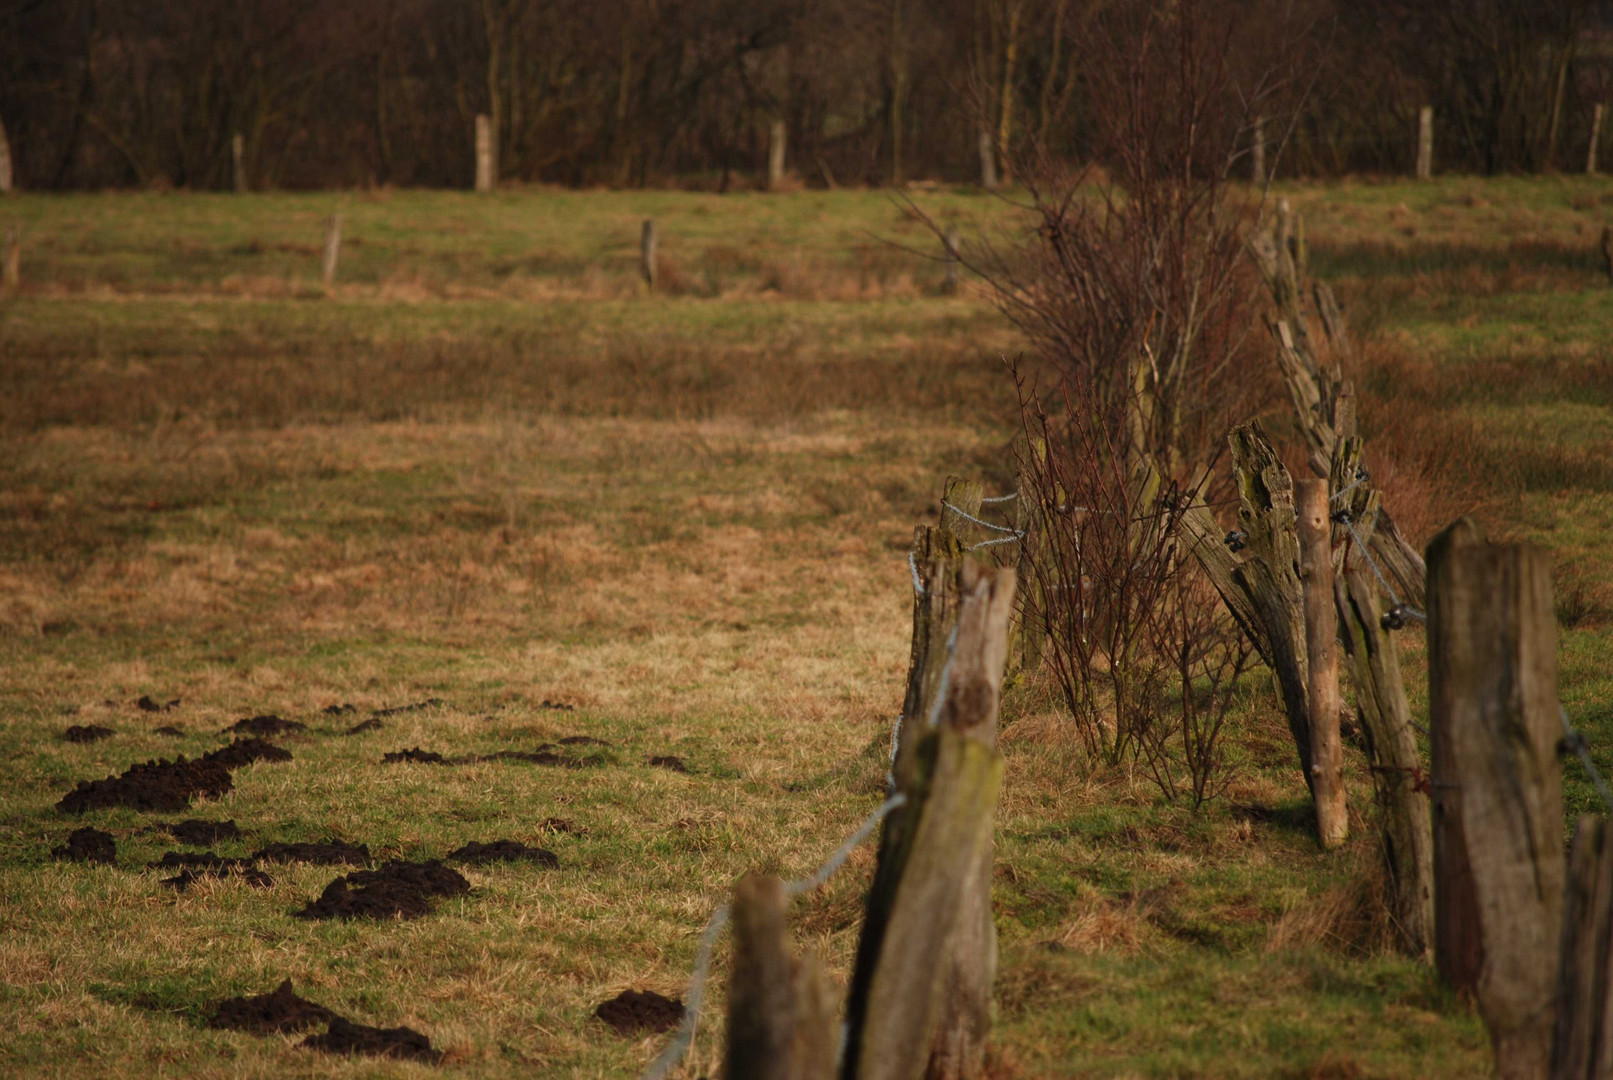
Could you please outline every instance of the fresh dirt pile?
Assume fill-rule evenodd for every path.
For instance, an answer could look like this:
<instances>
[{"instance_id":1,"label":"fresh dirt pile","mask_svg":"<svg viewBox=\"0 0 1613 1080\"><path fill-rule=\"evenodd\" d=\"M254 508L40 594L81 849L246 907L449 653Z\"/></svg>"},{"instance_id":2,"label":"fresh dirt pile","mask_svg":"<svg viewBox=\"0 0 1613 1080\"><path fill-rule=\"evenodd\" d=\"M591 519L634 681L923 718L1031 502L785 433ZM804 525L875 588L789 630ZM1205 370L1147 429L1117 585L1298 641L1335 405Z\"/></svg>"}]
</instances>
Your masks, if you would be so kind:
<instances>
[{"instance_id":1,"label":"fresh dirt pile","mask_svg":"<svg viewBox=\"0 0 1613 1080\"><path fill-rule=\"evenodd\" d=\"M188 819L180 822L166 824L160 827L180 842L194 846L209 846L223 841L239 839L242 834L233 819L221 822L210 821L199 819Z\"/></svg>"},{"instance_id":2,"label":"fresh dirt pile","mask_svg":"<svg viewBox=\"0 0 1613 1080\"><path fill-rule=\"evenodd\" d=\"M654 767L664 768L674 772L686 774L690 772L689 768L680 757L669 755L662 755L649 758L647 764Z\"/></svg>"},{"instance_id":3,"label":"fresh dirt pile","mask_svg":"<svg viewBox=\"0 0 1613 1080\"><path fill-rule=\"evenodd\" d=\"M344 734L350 736L358 735L382 729L386 726L382 720L372 717L347 729Z\"/></svg>"},{"instance_id":4,"label":"fresh dirt pile","mask_svg":"<svg viewBox=\"0 0 1613 1080\"><path fill-rule=\"evenodd\" d=\"M405 1026L385 1029L353 1023L338 1016L332 1016L327 1033L305 1039L302 1046L340 1054L360 1054L414 1060L437 1065L442 1059L442 1053L432 1048L429 1039L423 1034Z\"/></svg>"},{"instance_id":5,"label":"fresh dirt pile","mask_svg":"<svg viewBox=\"0 0 1613 1080\"><path fill-rule=\"evenodd\" d=\"M531 861L548 868L559 868L559 858L552 852L509 839L501 839L489 843L469 842L449 854L447 858L474 864L507 861Z\"/></svg>"},{"instance_id":6,"label":"fresh dirt pile","mask_svg":"<svg viewBox=\"0 0 1613 1080\"><path fill-rule=\"evenodd\" d=\"M63 733L62 737L66 742L83 744L92 743L111 736L115 734L114 729L96 725L71 725Z\"/></svg>"},{"instance_id":7,"label":"fresh dirt pile","mask_svg":"<svg viewBox=\"0 0 1613 1080\"><path fill-rule=\"evenodd\" d=\"M256 737L245 739L237 739L229 745L204 754L201 760L218 763L231 770L260 761L282 762L292 760L292 753Z\"/></svg>"},{"instance_id":8,"label":"fresh dirt pile","mask_svg":"<svg viewBox=\"0 0 1613 1080\"><path fill-rule=\"evenodd\" d=\"M333 704L325 706L321 711L324 715L334 716L353 713L357 713L357 707L349 703L344 703L340 704Z\"/></svg>"},{"instance_id":9,"label":"fresh dirt pile","mask_svg":"<svg viewBox=\"0 0 1613 1080\"><path fill-rule=\"evenodd\" d=\"M629 1036L645 1033L657 1033L669 1031L681 1021L684 1009L682 1001L668 998L653 991L627 990L600 1005L595 1009L595 1016L614 1029L618 1034Z\"/></svg>"},{"instance_id":10,"label":"fresh dirt pile","mask_svg":"<svg viewBox=\"0 0 1613 1080\"><path fill-rule=\"evenodd\" d=\"M383 763L392 763L407 762L437 764L447 763L447 759L440 754L415 747L415 748L384 754Z\"/></svg>"},{"instance_id":11,"label":"fresh dirt pile","mask_svg":"<svg viewBox=\"0 0 1613 1080\"><path fill-rule=\"evenodd\" d=\"M295 1031L331 1022L337 1018L334 1012L294 994L291 980L287 979L272 993L226 999L217 1003L207 1027L234 1030L263 1035Z\"/></svg>"},{"instance_id":12,"label":"fresh dirt pile","mask_svg":"<svg viewBox=\"0 0 1613 1080\"><path fill-rule=\"evenodd\" d=\"M538 707L542 709L556 711L576 711L576 706L572 704L544 699Z\"/></svg>"},{"instance_id":13,"label":"fresh dirt pile","mask_svg":"<svg viewBox=\"0 0 1613 1080\"><path fill-rule=\"evenodd\" d=\"M430 698L423 701L394 707L373 710L372 716L379 717L391 716L421 710L432 707L442 706L444 703L442 699Z\"/></svg>"},{"instance_id":14,"label":"fresh dirt pile","mask_svg":"<svg viewBox=\"0 0 1613 1080\"><path fill-rule=\"evenodd\" d=\"M432 912L434 898L467 893L471 887L465 878L437 859L422 863L390 861L377 870L350 873L331 882L319 898L293 914L301 918L416 918Z\"/></svg>"},{"instance_id":15,"label":"fresh dirt pile","mask_svg":"<svg viewBox=\"0 0 1613 1080\"><path fill-rule=\"evenodd\" d=\"M366 865L373 860L367 845L353 845L334 839L323 842L309 843L272 843L254 852L252 858L267 862L301 862L319 865Z\"/></svg>"},{"instance_id":16,"label":"fresh dirt pile","mask_svg":"<svg viewBox=\"0 0 1613 1080\"><path fill-rule=\"evenodd\" d=\"M171 699L161 703L153 699L149 695L145 695L136 701L136 705L141 711L152 712L170 711L178 707L181 702L180 698Z\"/></svg>"},{"instance_id":17,"label":"fresh dirt pile","mask_svg":"<svg viewBox=\"0 0 1613 1080\"><path fill-rule=\"evenodd\" d=\"M75 830L69 837L66 845L52 849L52 856L75 861L101 863L115 866L116 858L116 846L114 837L109 833L87 827Z\"/></svg>"},{"instance_id":18,"label":"fresh dirt pile","mask_svg":"<svg viewBox=\"0 0 1613 1080\"><path fill-rule=\"evenodd\" d=\"M122 774L95 781L79 781L75 788L55 805L60 813L81 815L89 810L121 806L143 811L173 812L187 808L193 796L217 798L233 788L229 767L216 760L203 759L191 761L181 756L172 762L162 759L132 766Z\"/></svg>"},{"instance_id":19,"label":"fresh dirt pile","mask_svg":"<svg viewBox=\"0 0 1613 1080\"><path fill-rule=\"evenodd\" d=\"M166 736L175 737L181 737L186 734L185 730L173 725L166 725L161 727L154 729L154 733Z\"/></svg>"},{"instance_id":20,"label":"fresh dirt pile","mask_svg":"<svg viewBox=\"0 0 1613 1080\"><path fill-rule=\"evenodd\" d=\"M255 736L274 736L305 731L307 726L299 722L286 720L272 714L266 714L240 720L222 730L222 733L237 733Z\"/></svg>"}]
</instances>

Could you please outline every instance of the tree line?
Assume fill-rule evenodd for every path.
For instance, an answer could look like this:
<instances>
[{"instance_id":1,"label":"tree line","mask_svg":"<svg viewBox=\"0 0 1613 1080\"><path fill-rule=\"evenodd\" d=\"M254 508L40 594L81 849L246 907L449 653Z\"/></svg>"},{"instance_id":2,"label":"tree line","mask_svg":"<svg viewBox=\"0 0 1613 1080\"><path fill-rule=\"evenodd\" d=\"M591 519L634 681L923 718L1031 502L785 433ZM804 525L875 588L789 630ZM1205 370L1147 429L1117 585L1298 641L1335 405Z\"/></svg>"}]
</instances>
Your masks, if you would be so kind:
<instances>
[{"instance_id":1,"label":"tree line","mask_svg":"<svg viewBox=\"0 0 1613 1080\"><path fill-rule=\"evenodd\" d=\"M1408 171L1415 153L1418 108L1434 107L1438 169L1482 173L1536 171L1584 163L1594 105L1604 99L1613 69L1613 4L1602 0L344 0L0 0L0 120L10 138L19 185L36 190L158 185L217 190L233 184L232 144L237 133L252 186L294 188L381 184L468 187L474 170L474 117L491 117L500 179L573 185L686 185L719 189L752 185L766 166L769 132L782 122L791 172L809 185L978 180L985 154L1001 174L1058 161L1092 161L1100 108L1092 74L1112 53L1136 47L1128 28L1186 6L1197 9L1204 62L1227 67L1227 96L1218 113L1231 141L1271 146L1268 167L1280 176Z\"/></svg>"}]
</instances>

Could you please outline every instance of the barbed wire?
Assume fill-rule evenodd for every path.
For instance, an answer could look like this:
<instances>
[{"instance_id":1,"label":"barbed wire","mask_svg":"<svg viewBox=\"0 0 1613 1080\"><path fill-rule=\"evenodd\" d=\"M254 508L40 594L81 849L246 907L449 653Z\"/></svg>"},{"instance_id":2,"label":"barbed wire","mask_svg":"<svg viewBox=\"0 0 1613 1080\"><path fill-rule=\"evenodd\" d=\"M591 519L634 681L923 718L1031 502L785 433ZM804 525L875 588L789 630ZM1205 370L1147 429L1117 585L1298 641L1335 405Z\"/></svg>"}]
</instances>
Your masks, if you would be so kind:
<instances>
[{"instance_id":1,"label":"barbed wire","mask_svg":"<svg viewBox=\"0 0 1613 1080\"><path fill-rule=\"evenodd\" d=\"M1575 753L1607 809L1613 813L1613 793L1592 760L1586 738L1573 727L1565 708L1559 702L1559 715L1564 734L1559 746L1561 750L1567 750Z\"/></svg>"}]
</instances>

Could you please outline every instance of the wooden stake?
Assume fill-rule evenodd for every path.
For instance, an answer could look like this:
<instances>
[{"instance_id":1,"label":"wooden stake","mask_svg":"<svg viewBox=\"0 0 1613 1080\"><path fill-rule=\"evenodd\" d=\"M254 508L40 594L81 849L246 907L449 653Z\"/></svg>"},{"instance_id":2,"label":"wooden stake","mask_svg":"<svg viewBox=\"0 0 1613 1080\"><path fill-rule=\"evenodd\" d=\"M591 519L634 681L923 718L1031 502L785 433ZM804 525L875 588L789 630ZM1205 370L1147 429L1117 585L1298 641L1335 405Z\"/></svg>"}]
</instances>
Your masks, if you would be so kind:
<instances>
[{"instance_id":1,"label":"wooden stake","mask_svg":"<svg viewBox=\"0 0 1613 1080\"><path fill-rule=\"evenodd\" d=\"M1259 187L1267 182L1266 161L1266 147L1264 131L1264 118L1257 114L1252 121L1251 182Z\"/></svg>"},{"instance_id":2,"label":"wooden stake","mask_svg":"<svg viewBox=\"0 0 1613 1080\"><path fill-rule=\"evenodd\" d=\"M786 920L787 899L778 878L749 874L736 885L733 907L734 958L729 981L727 1043L722 1072L723 1080L832 1080L837 1042L835 1002L816 956L794 957Z\"/></svg>"},{"instance_id":3,"label":"wooden stake","mask_svg":"<svg viewBox=\"0 0 1613 1080\"><path fill-rule=\"evenodd\" d=\"M231 145L233 186L236 193L240 194L248 192L248 182L245 170L244 157L244 137L239 131L232 135Z\"/></svg>"},{"instance_id":4,"label":"wooden stake","mask_svg":"<svg viewBox=\"0 0 1613 1080\"><path fill-rule=\"evenodd\" d=\"M657 225L653 219L644 219L641 231L641 273L649 289L653 292L656 286L658 247L658 236Z\"/></svg>"},{"instance_id":5,"label":"wooden stake","mask_svg":"<svg viewBox=\"0 0 1613 1080\"><path fill-rule=\"evenodd\" d=\"M1418 137L1416 167L1416 179L1421 180L1429 180L1432 176L1433 154L1433 106L1424 105L1419 109L1418 120Z\"/></svg>"},{"instance_id":6,"label":"wooden stake","mask_svg":"<svg viewBox=\"0 0 1613 1080\"><path fill-rule=\"evenodd\" d=\"M490 117L485 114L478 114L475 119L475 191L483 193L493 191L497 181L495 135Z\"/></svg>"},{"instance_id":7,"label":"wooden stake","mask_svg":"<svg viewBox=\"0 0 1613 1080\"><path fill-rule=\"evenodd\" d=\"M8 135L2 121L0 121L0 195L7 195L12 193L14 189L14 165L11 147Z\"/></svg>"},{"instance_id":8,"label":"wooden stake","mask_svg":"<svg viewBox=\"0 0 1613 1080\"><path fill-rule=\"evenodd\" d=\"M1613 1074L1613 834L1608 821L1587 816L1580 819L1573 840L1564 905L1552 1080L1604 1080Z\"/></svg>"},{"instance_id":9,"label":"wooden stake","mask_svg":"<svg viewBox=\"0 0 1613 1080\"><path fill-rule=\"evenodd\" d=\"M324 242L321 275L323 285L327 290L333 286L336 276L341 245L341 214L333 212L328 219Z\"/></svg>"},{"instance_id":10,"label":"wooden stake","mask_svg":"<svg viewBox=\"0 0 1613 1080\"><path fill-rule=\"evenodd\" d=\"M998 174L996 164L995 149L991 132L982 128L978 134L977 145L980 166L981 186L988 190L995 190L998 186Z\"/></svg>"},{"instance_id":11,"label":"wooden stake","mask_svg":"<svg viewBox=\"0 0 1613 1080\"><path fill-rule=\"evenodd\" d=\"M1598 158L1599 144L1604 112L1604 104L1599 102L1594 105L1587 157L1586 174L1594 176L1598 171Z\"/></svg>"},{"instance_id":12,"label":"wooden stake","mask_svg":"<svg viewBox=\"0 0 1613 1080\"><path fill-rule=\"evenodd\" d=\"M770 127L769 142L768 189L776 191L781 187L785 173L786 125L782 119L776 119Z\"/></svg>"},{"instance_id":13,"label":"wooden stake","mask_svg":"<svg viewBox=\"0 0 1613 1080\"><path fill-rule=\"evenodd\" d=\"M959 253L961 240L958 231L954 228L949 228L944 237L945 259L945 277L943 285L943 292L948 295L956 294L958 286Z\"/></svg>"},{"instance_id":14,"label":"wooden stake","mask_svg":"<svg viewBox=\"0 0 1613 1080\"><path fill-rule=\"evenodd\" d=\"M1297 481L1297 523L1300 548L1308 667L1308 696L1311 737L1311 777L1316 810L1319 842L1324 849L1338 848L1348 836L1347 800L1342 775L1342 748L1339 729L1340 698L1338 681L1337 620L1333 591L1332 530L1329 518L1329 482L1318 478Z\"/></svg>"},{"instance_id":15,"label":"wooden stake","mask_svg":"<svg viewBox=\"0 0 1613 1080\"><path fill-rule=\"evenodd\" d=\"M3 270L0 270L0 285L6 293L13 294L19 290L21 282L20 267L20 233L17 225L10 225L5 229L3 259Z\"/></svg>"},{"instance_id":16,"label":"wooden stake","mask_svg":"<svg viewBox=\"0 0 1613 1080\"><path fill-rule=\"evenodd\" d=\"M1556 629L1549 559L1540 551L1523 546L1487 543L1471 520L1461 518L1429 544L1428 637L1437 911L1436 957L1440 973L1455 990L1474 996L1489 1029L1500 1080L1538 1080L1550 1065L1562 919L1564 870L1561 777L1556 750L1561 731L1556 682Z\"/></svg>"}]
</instances>

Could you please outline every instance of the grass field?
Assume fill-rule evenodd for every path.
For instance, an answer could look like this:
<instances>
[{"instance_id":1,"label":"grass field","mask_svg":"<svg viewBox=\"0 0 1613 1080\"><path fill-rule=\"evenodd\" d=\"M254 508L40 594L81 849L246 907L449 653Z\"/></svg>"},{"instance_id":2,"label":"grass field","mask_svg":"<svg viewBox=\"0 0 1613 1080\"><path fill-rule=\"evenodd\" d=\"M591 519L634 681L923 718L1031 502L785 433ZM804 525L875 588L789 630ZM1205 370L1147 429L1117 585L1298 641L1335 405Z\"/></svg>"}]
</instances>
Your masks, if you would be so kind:
<instances>
[{"instance_id":1,"label":"grass field","mask_svg":"<svg viewBox=\"0 0 1613 1080\"><path fill-rule=\"evenodd\" d=\"M1013 395L1000 361L1019 341L976 289L944 296L936 241L904 206L877 191L725 196L515 191L484 198L453 193L23 196L0 206L24 237L22 292L0 302L0 1024L0 1072L10 1075L317 1076L426 1075L430 1066L338 1057L203 1025L211 1002L293 980L300 993L358 1021L425 1031L456 1076L634 1076L662 1039L619 1037L591 1012L625 987L681 995L701 924L745 869L806 874L877 804L909 652L908 543L951 473L1009 486ZM995 901L1003 949L992 1073L999 1077L1470 1077L1488 1068L1479 1020L1420 967L1362 943L1356 882L1370 863L1370 785L1358 752L1347 761L1357 839L1343 854L1318 854L1284 722L1258 679L1235 715L1229 792L1198 812L1163 801L1141 775L1090 768L1035 678L1006 701ZM1363 419L1395 513L1421 535L1459 511L1555 551L1562 600L1563 699L1603 767L1613 767L1613 298L1593 247L1613 201L1605 181L1554 179L1331 184L1284 191L1305 215L1315 262L1366 337ZM554 850L561 865L465 868L474 890L416 921L311 922L290 917L342 869L274 865L268 890L228 877L175 894L146 863L181 846L148 826L186 816L234 819L248 835L218 853L335 836L387 857L440 857L467 841L513 838ZM265 712L309 725L279 741L295 758L236 770L234 791L185 815L94 810L79 822L52 809L76 781L227 742L223 726ZM845 977L874 856L864 848L827 887L796 902L796 929ZM577 734L607 741L590 769L507 761L381 764L382 754L416 746L448 755L524 751ZM916 202L967 235L1012 235L1016 211L981 195L933 191ZM117 868L59 862L49 851L82 823L117 836ZM648 296L637 281L638 222L648 215L661 223L664 293ZM322 220L344 213L341 281L328 293L317 284ZM708 1076L720 1054L720 992L686 1071ZM1406 634L1413 708L1426 708L1419 632ZM361 736L339 734L373 710L430 700ZM110 726L116 735L84 746L60 739L68 724ZM1590 784L1567 766L1570 812L1592 809ZM646 763L662 754L681 758L687 774ZM179 706L144 713L142 695Z\"/></svg>"}]
</instances>

